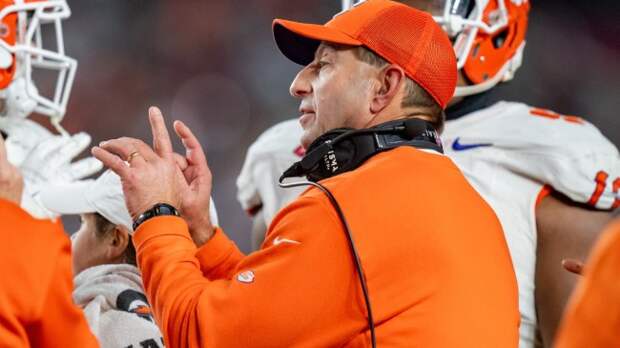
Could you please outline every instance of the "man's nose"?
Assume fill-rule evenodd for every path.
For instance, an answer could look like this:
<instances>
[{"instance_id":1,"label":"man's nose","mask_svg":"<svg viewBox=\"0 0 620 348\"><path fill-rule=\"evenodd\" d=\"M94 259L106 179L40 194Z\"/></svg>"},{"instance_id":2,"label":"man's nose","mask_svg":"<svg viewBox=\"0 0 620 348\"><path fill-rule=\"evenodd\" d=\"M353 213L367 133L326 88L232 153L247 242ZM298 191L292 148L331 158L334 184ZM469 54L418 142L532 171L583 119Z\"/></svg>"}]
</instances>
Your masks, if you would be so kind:
<instances>
[{"instance_id":1,"label":"man's nose","mask_svg":"<svg viewBox=\"0 0 620 348\"><path fill-rule=\"evenodd\" d=\"M308 94L312 93L312 87L310 81L310 77L309 70L306 66L297 74L290 87L289 92L293 97L302 98Z\"/></svg>"}]
</instances>

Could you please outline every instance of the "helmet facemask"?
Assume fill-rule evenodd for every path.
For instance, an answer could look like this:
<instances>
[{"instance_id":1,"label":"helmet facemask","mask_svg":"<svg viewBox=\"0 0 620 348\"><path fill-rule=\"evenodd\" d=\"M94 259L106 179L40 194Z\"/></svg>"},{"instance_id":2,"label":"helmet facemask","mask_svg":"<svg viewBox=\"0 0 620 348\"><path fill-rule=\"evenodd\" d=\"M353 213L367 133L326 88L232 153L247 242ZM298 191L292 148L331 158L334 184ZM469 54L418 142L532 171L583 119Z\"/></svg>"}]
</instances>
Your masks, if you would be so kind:
<instances>
[{"instance_id":1,"label":"helmet facemask","mask_svg":"<svg viewBox=\"0 0 620 348\"><path fill-rule=\"evenodd\" d=\"M33 112L50 117L51 123L64 133L60 123L65 113L77 65L77 61L65 55L62 25L62 20L69 18L71 13L65 0L14 0L0 0L0 97L5 103L1 116L7 117L26 118ZM54 83L50 85L48 79L38 79L39 74L55 75ZM40 91L49 84L49 94ZM52 46L55 40L55 47L49 47L51 41Z\"/></svg>"}]
</instances>

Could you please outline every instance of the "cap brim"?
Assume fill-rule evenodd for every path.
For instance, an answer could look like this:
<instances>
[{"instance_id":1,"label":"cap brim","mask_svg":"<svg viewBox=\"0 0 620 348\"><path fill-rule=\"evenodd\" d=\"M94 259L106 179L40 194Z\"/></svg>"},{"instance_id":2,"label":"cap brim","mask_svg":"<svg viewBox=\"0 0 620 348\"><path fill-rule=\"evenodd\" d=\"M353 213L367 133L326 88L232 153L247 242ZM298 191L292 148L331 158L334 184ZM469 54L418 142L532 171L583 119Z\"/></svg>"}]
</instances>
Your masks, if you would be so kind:
<instances>
[{"instance_id":1,"label":"cap brim","mask_svg":"<svg viewBox=\"0 0 620 348\"><path fill-rule=\"evenodd\" d=\"M94 180L87 180L68 184L56 185L47 186L41 190L39 197L43 206L51 211L61 215L73 215L97 212L95 208L86 198L86 194L91 187Z\"/></svg>"},{"instance_id":2,"label":"cap brim","mask_svg":"<svg viewBox=\"0 0 620 348\"><path fill-rule=\"evenodd\" d=\"M296 63L304 66L309 64L313 61L316 50L322 41L338 44L356 46L362 46L361 42L338 30L321 25L296 22L280 19L275 19L273 23L273 28L274 38L279 49L287 58Z\"/></svg>"}]
</instances>

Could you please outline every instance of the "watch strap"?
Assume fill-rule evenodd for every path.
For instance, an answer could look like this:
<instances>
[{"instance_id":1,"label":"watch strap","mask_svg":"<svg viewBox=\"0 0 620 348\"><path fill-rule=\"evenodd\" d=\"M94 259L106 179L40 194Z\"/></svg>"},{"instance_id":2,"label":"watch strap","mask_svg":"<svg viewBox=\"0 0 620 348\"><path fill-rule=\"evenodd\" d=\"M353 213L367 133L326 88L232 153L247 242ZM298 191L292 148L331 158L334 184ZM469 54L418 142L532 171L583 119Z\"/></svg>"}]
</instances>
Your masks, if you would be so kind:
<instances>
[{"instance_id":1,"label":"watch strap","mask_svg":"<svg viewBox=\"0 0 620 348\"><path fill-rule=\"evenodd\" d=\"M139 226L146 221L154 217L161 216L181 216L176 208L169 204L163 203L158 203L151 208L140 215L135 219L132 227L135 232Z\"/></svg>"}]
</instances>

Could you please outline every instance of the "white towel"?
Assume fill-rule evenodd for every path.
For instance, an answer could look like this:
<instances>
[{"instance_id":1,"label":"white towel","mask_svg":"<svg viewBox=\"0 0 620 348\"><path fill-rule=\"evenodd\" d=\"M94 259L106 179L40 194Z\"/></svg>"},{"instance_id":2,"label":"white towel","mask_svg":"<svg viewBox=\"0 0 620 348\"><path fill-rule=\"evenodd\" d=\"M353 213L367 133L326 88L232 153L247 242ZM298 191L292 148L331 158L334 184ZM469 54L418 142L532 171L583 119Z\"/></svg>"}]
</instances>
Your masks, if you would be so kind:
<instances>
[{"instance_id":1,"label":"white towel","mask_svg":"<svg viewBox=\"0 0 620 348\"><path fill-rule=\"evenodd\" d=\"M75 289L73 293L73 301L83 309L86 318L93 333L98 339L102 348L137 348L146 347L153 348L164 347L162 335L150 313L150 308L144 293L140 272L135 266L124 264L109 264L89 268L83 271L74 278Z\"/></svg>"}]
</instances>

